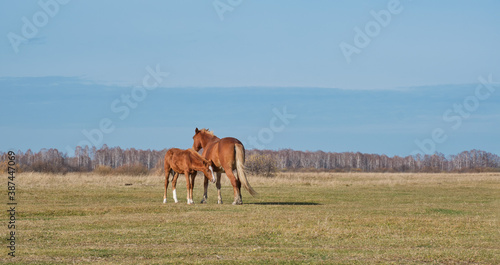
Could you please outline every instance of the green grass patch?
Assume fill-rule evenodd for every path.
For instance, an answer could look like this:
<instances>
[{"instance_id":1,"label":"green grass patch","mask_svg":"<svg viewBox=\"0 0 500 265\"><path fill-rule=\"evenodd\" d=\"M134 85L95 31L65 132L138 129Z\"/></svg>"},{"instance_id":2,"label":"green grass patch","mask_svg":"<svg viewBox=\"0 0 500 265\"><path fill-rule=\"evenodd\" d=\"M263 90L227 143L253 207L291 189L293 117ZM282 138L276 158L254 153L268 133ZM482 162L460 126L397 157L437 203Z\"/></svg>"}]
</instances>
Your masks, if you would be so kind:
<instances>
[{"instance_id":1,"label":"green grass patch","mask_svg":"<svg viewBox=\"0 0 500 265\"><path fill-rule=\"evenodd\" d=\"M437 208L434 208L430 209L426 209L427 213L435 213L447 215L462 215L466 214L464 211L448 209Z\"/></svg>"}]
</instances>

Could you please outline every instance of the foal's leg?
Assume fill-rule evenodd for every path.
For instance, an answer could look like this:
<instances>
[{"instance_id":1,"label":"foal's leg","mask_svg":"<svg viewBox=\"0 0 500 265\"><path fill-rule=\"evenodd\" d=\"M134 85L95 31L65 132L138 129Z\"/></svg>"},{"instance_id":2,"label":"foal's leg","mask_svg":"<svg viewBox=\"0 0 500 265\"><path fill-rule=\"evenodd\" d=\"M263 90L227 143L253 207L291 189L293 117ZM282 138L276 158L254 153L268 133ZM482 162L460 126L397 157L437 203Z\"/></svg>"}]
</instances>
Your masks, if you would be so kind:
<instances>
[{"instance_id":1,"label":"foal's leg","mask_svg":"<svg viewBox=\"0 0 500 265\"><path fill-rule=\"evenodd\" d=\"M172 186L173 198L176 204L177 202L178 204L178 201L176 191L176 185L179 174L180 173L174 172L174 176L172 180Z\"/></svg>"},{"instance_id":2,"label":"foal's leg","mask_svg":"<svg viewBox=\"0 0 500 265\"><path fill-rule=\"evenodd\" d=\"M218 200L218 204L223 204L221 193L221 179L222 173L216 173L217 177L216 188L217 186Z\"/></svg>"},{"instance_id":3,"label":"foal's leg","mask_svg":"<svg viewBox=\"0 0 500 265\"><path fill-rule=\"evenodd\" d=\"M187 195L187 204L192 204L191 200L190 199L191 183L190 179L190 175L188 171L187 171L184 173L186 178Z\"/></svg>"},{"instance_id":4,"label":"foal's leg","mask_svg":"<svg viewBox=\"0 0 500 265\"><path fill-rule=\"evenodd\" d=\"M208 180L209 179L205 177L204 180L204 193L203 197L201 201L202 205L203 203L207 203L208 195L207 197L208 183L209 185Z\"/></svg>"},{"instance_id":5,"label":"foal's leg","mask_svg":"<svg viewBox=\"0 0 500 265\"><path fill-rule=\"evenodd\" d=\"M197 175L197 172L196 172L191 175L190 193L190 201L193 205L194 203L193 198L193 194L195 179Z\"/></svg>"},{"instance_id":6,"label":"foal's leg","mask_svg":"<svg viewBox=\"0 0 500 265\"><path fill-rule=\"evenodd\" d=\"M169 168L165 168L165 183L164 198L163 203L166 203L167 201L167 191L169 180L170 172L170 168L168 167Z\"/></svg>"}]
</instances>

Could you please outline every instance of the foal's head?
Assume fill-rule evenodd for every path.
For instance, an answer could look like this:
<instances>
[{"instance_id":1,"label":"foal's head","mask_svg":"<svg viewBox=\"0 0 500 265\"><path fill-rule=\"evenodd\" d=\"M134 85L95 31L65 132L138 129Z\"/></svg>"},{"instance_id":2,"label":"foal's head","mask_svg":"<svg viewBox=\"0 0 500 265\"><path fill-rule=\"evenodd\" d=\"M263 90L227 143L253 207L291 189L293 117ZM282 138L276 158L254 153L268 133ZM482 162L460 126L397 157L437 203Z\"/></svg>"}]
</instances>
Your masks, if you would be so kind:
<instances>
[{"instance_id":1,"label":"foal's head","mask_svg":"<svg viewBox=\"0 0 500 265\"><path fill-rule=\"evenodd\" d=\"M216 181L212 166L212 161L205 158L199 154L199 153L192 149L188 149L195 158L192 160L197 161L198 166L199 166L197 170L199 170L203 172L206 177L214 183ZM199 164L201 161L201 165Z\"/></svg>"}]
</instances>

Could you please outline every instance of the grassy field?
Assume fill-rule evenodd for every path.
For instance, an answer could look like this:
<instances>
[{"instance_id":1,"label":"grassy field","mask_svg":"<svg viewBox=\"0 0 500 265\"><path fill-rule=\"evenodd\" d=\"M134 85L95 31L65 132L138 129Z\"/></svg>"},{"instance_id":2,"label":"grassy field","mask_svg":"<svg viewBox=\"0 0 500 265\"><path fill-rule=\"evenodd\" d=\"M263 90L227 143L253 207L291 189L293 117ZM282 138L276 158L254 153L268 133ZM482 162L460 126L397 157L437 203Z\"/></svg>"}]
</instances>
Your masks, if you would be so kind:
<instances>
[{"instance_id":1,"label":"grassy field","mask_svg":"<svg viewBox=\"0 0 500 265\"><path fill-rule=\"evenodd\" d=\"M186 189L184 176L179 177L178 190L179 204L172 203L170 187L167 204L163 204L163 177L101 176L86 174L55 175L24 173L16 177L17 193L16 258L7 256L7 210L2 215L4 238L0 263L35 263L39 264L96 263L116 264L215 263L229 264L236 263L257 263L392 264L413 264L432 263L455 264L500 264L500 173L468 174L297 173L281 173L276 178L268 179L250 176L250 183L260 195L254 199L243 190L244 205L232 206L232 188L223 175L223 205L217 205L215 184L209 186L209 204L186 205ZM203 191L202 178L198 176L195 188L195 202L199 202Z\"/></svg>"}]
</instances>

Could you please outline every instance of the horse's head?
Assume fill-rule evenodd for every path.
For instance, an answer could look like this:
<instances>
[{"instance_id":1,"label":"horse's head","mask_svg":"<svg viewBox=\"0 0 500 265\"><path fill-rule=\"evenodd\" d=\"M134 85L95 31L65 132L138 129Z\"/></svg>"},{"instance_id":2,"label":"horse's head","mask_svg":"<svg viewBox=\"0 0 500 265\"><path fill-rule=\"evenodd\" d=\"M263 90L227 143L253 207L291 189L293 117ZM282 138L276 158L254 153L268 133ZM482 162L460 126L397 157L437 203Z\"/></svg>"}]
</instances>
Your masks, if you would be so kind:
<instances>
[{"instance_id":1,"label":"horse's head","mask_svg":"<svg viewBox=\"0 0 500 265\"><path fill-rule=\"evenodd\" d=\"M201 131L196 128L195 131L195 135L193 136L193 140L194 140L192 148L196 151L199 151L202 147L202 139Z\"/></svg>"},{"instance_id":2,"label":"horse's head","mask_svg":"<svg viewBox=\"0 0 500 265\"><path fill-rule=\"evenodd\" d=\"M199 130L197 127L195 130L195 134L193 137L193 146L192 148L197 151L198 151L204 147L209 140L211 138L215 137L213 133L207 129L203 129Z\"/></svg>"}]
</instances>

